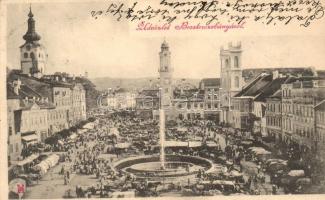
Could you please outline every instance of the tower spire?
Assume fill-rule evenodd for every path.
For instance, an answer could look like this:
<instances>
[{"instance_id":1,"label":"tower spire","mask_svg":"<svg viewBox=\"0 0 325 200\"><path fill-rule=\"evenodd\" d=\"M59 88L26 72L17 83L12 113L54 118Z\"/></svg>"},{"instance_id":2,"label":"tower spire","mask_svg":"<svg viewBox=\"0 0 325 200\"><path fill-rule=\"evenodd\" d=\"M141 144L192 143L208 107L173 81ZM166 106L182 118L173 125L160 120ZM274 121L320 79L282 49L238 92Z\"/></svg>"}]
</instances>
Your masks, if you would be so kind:
<instances>
[{"instance_id":1,"label":"tower spire","mask_svg":"<svg viewBox=\"0 0 325 200\"><path fill-rule=\"evenodd\" d=\"M34 14L33 16L31 5L30 3L28 18L28 29L26 33L23 37L23 39L27 42L33 42L38 41L42 38L36 33L35 28L35 20L33 18Z\"/></svg>"}]
</instances>

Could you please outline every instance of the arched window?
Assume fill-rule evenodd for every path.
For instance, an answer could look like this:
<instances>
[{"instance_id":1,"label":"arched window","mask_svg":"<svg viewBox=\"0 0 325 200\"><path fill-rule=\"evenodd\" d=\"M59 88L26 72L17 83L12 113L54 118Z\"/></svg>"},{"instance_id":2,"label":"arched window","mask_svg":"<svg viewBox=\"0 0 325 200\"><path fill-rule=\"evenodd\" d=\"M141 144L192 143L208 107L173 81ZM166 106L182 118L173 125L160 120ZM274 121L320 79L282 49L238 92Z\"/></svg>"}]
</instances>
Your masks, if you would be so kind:
<instances>
[{"instance_id":1,"label":"arched window","mask_svg":"<svg viewBox=\"0 0 325 200\"><path fill-rule=\"evenodd\" d=\"M31 58L34 59L35 59L35 56L33 52L31 52L30 55Z\"/></svg>"},{"instance_id":2,"label":"arched window","mask_svg":"<svg viewBox=\"0 0 325 200\"><path fill-rule=\"evenodd\" d=\"M226 58L225 63L226 67L229 67L229 60L227 59Z\"/></svg>"},{"instance_id":3,"label":"arched window","mask_svg":"<svg viewBox=\"0 0 325 200\"><path fill-rule=\"evenodd\" d=\"M239 66L238 56L235 56L234 59L234 65L237 69Z\"/></svg>"},{"instance_id":4,"label":"arched window","mask_svg":"<svg viewBox=\"0 0 325 200\"><path fill-rule=\"evenodd\" d=\"M239 86L239 77L237 75L235 78L235 87L238 88Z\"/></svg>"},{"instance_id":5,"label":"arched window","mask_svg":"<svg viewBox=\"0 0 325 200\"><path fill-rule=\"evenodd\" d=\"M24 54L24 58L28 58L28 53L25 52Z\"/></svg>"}]
</instances>

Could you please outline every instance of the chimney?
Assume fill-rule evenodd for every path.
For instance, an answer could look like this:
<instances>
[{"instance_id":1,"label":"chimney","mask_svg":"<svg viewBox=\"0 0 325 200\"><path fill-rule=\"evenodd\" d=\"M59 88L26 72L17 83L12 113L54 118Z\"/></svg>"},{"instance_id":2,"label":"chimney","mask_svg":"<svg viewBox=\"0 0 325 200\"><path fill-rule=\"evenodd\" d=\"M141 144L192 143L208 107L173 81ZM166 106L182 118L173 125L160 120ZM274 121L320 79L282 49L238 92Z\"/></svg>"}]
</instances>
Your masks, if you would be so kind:
<instances>
[{"instance_id":1,"label":"chimney","mask_svg":"<svg viewBox=\"0 0 325 200\"><path fill-rule=\"evenodd\" d=\"M73 74L72 80L75 81L75 75Z\"/></svg>"},{"instance_id":2,"label":"chimney","mask_svg":"<svg viewBox=\"0 0 325 200\"><path fill-rule=\"evenodd\" d=\"M58 81L59 81L59 76L55 76L55 80Z\"/></svg>"},{"instance_id":3,"label":"chimney","mask_svg":"<svg viewBox=\"0 0 325 200\"><path fill-rule=\"evenodd\" d=\"M33 95L32 102L35 103L36 99L35 95L34 97Z\"/></svg>"},{"instance_id":4,"label":"chimney","mask_svg":"<svg viewBox=\"0 0 325 200\"><path fill-rule=\"evenodd\" d=\"M17 95L19 95L19 91L21 86L21 82L20 79L18 79L13 82L14 89L14 93Z\"/></svg>"},{"instance_id":5,"label":"chimney","mask_svg":"<svg viewBox=\"0 0 325 200\"><path fill-rule=\"evenodd\" d=\"M65 77L62 77L62 81L65 82L66 81Z\"/></svg>"},{"instance_id":6,"label":"chimney","mask_svg":"<svg viewBox=\"0 0 325 200\"><path fill-rule=\"evenodd\" d=\"M272 72L272 80L274 80L280 77L279 71L277 70L276 70Z\"/></svg>"}]
</instances>

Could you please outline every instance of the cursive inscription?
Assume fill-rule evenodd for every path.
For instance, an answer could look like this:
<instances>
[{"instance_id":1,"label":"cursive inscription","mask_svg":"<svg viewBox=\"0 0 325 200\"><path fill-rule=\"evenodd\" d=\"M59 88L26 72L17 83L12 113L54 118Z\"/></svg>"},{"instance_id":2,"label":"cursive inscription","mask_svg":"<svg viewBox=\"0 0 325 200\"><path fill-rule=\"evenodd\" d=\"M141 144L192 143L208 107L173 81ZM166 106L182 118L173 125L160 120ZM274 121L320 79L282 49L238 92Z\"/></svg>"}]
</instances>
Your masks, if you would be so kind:
<instances>
[{"instance_id":1,"label":"cursive inscription","mask_svg":"<svg viewBox=\"0 0 325 200\"><path fill-rule=\"evenodd\" d=\"M257 0L253 1L241 0L228 1L210 0L198 1L192 0L188 1L180 0L160 0L159 4L150 5L149 2L141 6L139 1L134 1L128 5L121 3L109 2L107 7L101 10L92 10L90 13L93 19L97 19L102 17L109 16L113 17L118 21L123 20L127 20L138 23L138 29L145 29L149 27L152 21L159 22L162 30L168 30L173 23L178 24L186 21L190 21L195 23L199 23L207 27L218 24L229 24L242 26L245 23L255 22L267 25L295 25L303 27L307 27L324 17L324 8L320 0L268 0L271 2Z\"/></svg>"}]
</instances>

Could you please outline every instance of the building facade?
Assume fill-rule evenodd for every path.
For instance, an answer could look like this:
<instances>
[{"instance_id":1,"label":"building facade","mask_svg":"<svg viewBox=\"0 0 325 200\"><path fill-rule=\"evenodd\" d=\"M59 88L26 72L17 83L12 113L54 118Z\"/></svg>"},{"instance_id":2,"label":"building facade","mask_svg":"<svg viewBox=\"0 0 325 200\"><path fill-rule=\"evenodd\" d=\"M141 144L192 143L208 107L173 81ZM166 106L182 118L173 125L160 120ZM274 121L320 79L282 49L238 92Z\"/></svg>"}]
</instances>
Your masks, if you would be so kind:
<instances>
[{"instance_id":1,"label":"building facade","mask_svg":"<svg viewBox=\"0 0 325 200\"><path fill-rule=\"evenodd\" d=\"M9 160L11 161L19 159L22 149L33 143L44 142L47 137L57 132L75 125L81 121L86 119L86 107L85 90L82 84L71 78L68 81L65 77L54 75L44 76L47 56L44 46L39 43L40 37L36 32L35 27L35 21L31 9L28 16L28 28L27 33L23 36L25 43L20 47L21 55L21 70L12 70L7 72L7 84L8 132L8 144Z\"/></svg>"},{"instance_id":2,"label":"building facade","mask_svg":"<svg viewBox=\"0 0 325 200\"><path fill-rule=\"evenodd\" d=\"M199 85L199 89L204 91L204 118L207 119L211 120L217 123L221 122L220 121L220 114L221 110L220 101L220 90L219 92L220 86L220 79L218 78L211 78L207 79L203 79L201 80Z\"/></svg>"},{"instance_id":3,"label":"building facade","mask_svg":"<svg viewBox=\"0 0 325 200\"><path fill-rule=\"evenodd\" d=\"M107 101L106 104L108 109L113 110L134 110L136 107L136 94L133 92L131 92L123 88L121 88L114 90L110 89L104 99Z\"/></svg>"},{"instance_id":4,"label":"building facade","mask_svg":"<svg viewBox=\"0 0 325 200\"><path fill-rule=\"evenodd\" d=\"M281 96L281 90L278 90L275 94L267 98L266 103L266 109L265 113L266 121L266 131L268 136L274 138L275 141L278 142L282 140L282 115Z\"/></svg>"},{"instance_id":5,"label":"building facade","mask_svg":"<svg viewBox=\"0 0 325 200\"><path fill-rule=\"evenodd\" d=\"M316 119L315 117L316 123L316 136L318 139L316 145L317 155L321 161L322 162L324 163L325 161L325 100L323 100L315 106L315 113Z\"/></svg>"},{"instance_id":6,"label":"building facade","mask_svg":"<svg viewBox=\"0 0 325 200\"><path fill-rule=\"evenodd\" d=\"M292 141L313 151L314 151L317 144L319 138L316 134L315 128L316 130L315 109L314 111L315 106L325 98L325 80L304 80L302 81L297 81L291 84L290 85L291 91L282 90L284 96L286 92L290 93L291 97L292 101L291 110L283 111L292 113L292 132L291 141Z\"/></svg>"},{"instance_id":7,"label":"building facade","mask_svg":"<svg viewBox=\"0 0 325 200\"><path fill-rule=\"evenodd\" d=\"M221 122L230 124L232 122L231 109L233 105L231 98L240 91L241 91L243 83L242 78L242 58L241 60L242 52L241 43L234 45L231 43L228 44L228 50L221 47L220 52L220 67L221 71L220 76L220 99L222 111L221 110L220 118Z\"/></svg>"}]
</instances>

